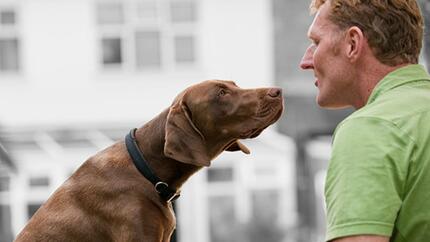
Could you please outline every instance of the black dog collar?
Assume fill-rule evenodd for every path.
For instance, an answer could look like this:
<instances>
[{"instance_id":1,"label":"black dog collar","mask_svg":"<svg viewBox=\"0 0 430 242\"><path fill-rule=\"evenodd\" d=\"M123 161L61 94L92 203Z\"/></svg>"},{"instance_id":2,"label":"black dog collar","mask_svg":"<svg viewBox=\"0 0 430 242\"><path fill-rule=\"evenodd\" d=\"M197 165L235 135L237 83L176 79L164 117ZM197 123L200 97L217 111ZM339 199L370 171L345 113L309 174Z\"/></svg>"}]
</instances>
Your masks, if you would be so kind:
<instances>
[{"instance_id":1,"label":"black dog collar","mask_svg":"<svg viewBox=\"0 0 430 242\"><path fill-rule=\"evenodd\" d=\"M137 128L131 130L129 134L125 137L125 141L128 152L131 157L134 164L140 173L154 185L155 190L159 195L162 199L169 203L177 199L181 195L177 191L170 188L168 184L164 182L158 177L154 173L148 165L142 154L141 150L139 149L135 135Z\"/></svg>"}]
</instances>

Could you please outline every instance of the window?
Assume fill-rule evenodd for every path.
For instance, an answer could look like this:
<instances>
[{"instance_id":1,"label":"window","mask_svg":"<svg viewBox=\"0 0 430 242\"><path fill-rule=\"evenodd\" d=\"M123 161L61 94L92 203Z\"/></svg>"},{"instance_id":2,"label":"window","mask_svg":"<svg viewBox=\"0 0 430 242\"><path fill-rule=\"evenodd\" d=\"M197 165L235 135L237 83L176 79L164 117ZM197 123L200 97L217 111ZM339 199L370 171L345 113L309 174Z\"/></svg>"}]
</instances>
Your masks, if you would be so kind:
<instances>
[{"instance_id":1,"label":"window","mask_svg":"<svg viewBox=\"0 0 430 242\"><path fill-rule=\"evenodd\" d=\"M29 180L29 184L31 188L42 187L49 187L50 183L50 181L49 177L31 177Z\"/></svg>"},{"instance_id":2,"label":"window","mask_svg":"<svg viewBox=\"0 0 430 242\"><path fill-rule=\"evenodd\" d=\"M209 211L210 235L210 242L222 242L241 241L240 236L240 224L235 215L236 214L234 201L234 197L230 196L217 196L209 198L209 207L211 208Z\"/></svg>"},{"instance_id":3,"label":"window","mask_svg":"<svg viewBox=\"0 0 430 242\"><path fill-rule=\"evenodd\" d=\"M118 2L118 3L109 2L107 3L101 3L97 5L97 21L98 25L102 28L110 28L110 34L104 34L100 41L101 49L101 61L104 66L120 65L123 61L122 54L122 37L120 31L117 31L124 25L124 10L122 4Z\"/></svg>"},{"instance_id":4,"label":"window","mask_svg":"<svg viewBox=\"0 0 430 242\"><path fill-rule=\"evenodd\" d=\"M37 210L41 207L42 203L31 203L27 205L27 216L29 220L34 214L35 214Z\"/></svg>"},{"instance_id":5,"label":"window","mask_svg":"<svg viewBox=\"0 0 430 242\"><path fill-rule=\"evenodd\" d=\"M6 176L0 176L0 192L5 192L9 191L10 185L10 178Z\"/></svg>"},{"instance_id":6,"label":"window","mask_svg":"<svg viewBox=\"0 0 430 242\"><path fill-rule=\"evenodd\" d=\"M4 38L0 39L0 70L3 71L14 71L18 70L18 40L15 38Z\"/></svg>"},{"instance_id":7,"label":"window","mask_svg":"<svg viewBox=\"0 0 430 242\"><path fill-rule=\"evenodd\" d=\"M121 3L102 3L104 4L100 4L97 6L98 12L98 16L97 14L98 20L98 24L103 25L110 25L110 24L114 25L118 25L123 24L124 20L123 9Z\"/></svg>"},{"instance_id":8,"label":"window","mask_svg":"<svg viewBox=\"0 0 430 242\"><path fill-rule=\"evenodd\" d=\"M248 221L247 227L248 235L249 233L250 242L258 242L262 241L269 242L274 242L283 241L285 234L284 228L281 228L277 222L279 218L280 202L280 196L279 191L273 190L258 190L252 192L252 209L253 213L252 218L249 223Z\"/></svg>"},{"instance_id":9,"label":"window","mask_svg":"<svg viewBox=\"0 0 430 242\"><path fill-rule=\"evenodd\" d=\"M278 242L285 241L287 234L285 230L287 225L284 214L285 208L285 185L283 184L285 177L278 171L284 168L280 165L284 161L274 162L269 161L261 163L260 160L255 160L250 163L242 163L234 159L228 160L224 159L213 164L210 168L206 169L207 194L207 198L209 234L211 242L225 242L236 241L259 242L263 241L268 242Z\"/></svg>"},{"instance_id":10,"label":"window","mask_svg":"<svg viewBox=\"0 0 430 242\"><path fill-rule=\"evenodd\" d=\"M128 1L122 0L118 0L114 2L99 2L97 6L97 22L100 34L100 64L104 69L115 68L134 70L174 70L188 66L192 66L196 64L197 60L196 46L197 0L134 0Z\"/></svg>"},{"instance_id":11,"label":"window","mask_svg":"<svg viewBox=\"0 0 430 242\"><path fill-rule=\"evenodd\" d=\"M195 21L196 17L195 3L191 1L181 1L175 0L177 1L172 1L170 7L171 21L174 22L191 22Z\"/></svg>"},{"instance_id":12,"label":"window","mask_svg":"<svg viewBox=\"0 0 430 242\"><path fill-rule=\"evenodd\" d=\"M122 63L121 42L121 38L115 37L117 38L104 38L103 37L102 42L103 64L107 65L110 64L118 64Z\"/></svg>"},{"instance_id":13,"label":"window","mask_svg":"<svg viewBox=\"0 0 430 242\"><path fill-rule=\"evenodd\" d=\"M0 23L3 25L14 25L15 23L15 12L11 10L4 10L0 12Z\"/></svg>"},{"instance_id":14,"label":"window","mask_svg":"<svg viewBox=\"0 0 430 242\"><path fill-rule=\"evenodd\" d=\"M136 60L138 68L159 67L161 64L161 58L160 33L155 31L150 32L148 31L145 32L136 32L136 41L135 39L136 47Z\"/></svg>"},{"instance_id":15,"label":"window","mask_svg":"<svg viewBox=\"0 0 430 242\"><path fill-rule=\"evenodd\" d=\"M90 139L86 136L86 132L79 132L75 130L61 129L53 131L52 131L48 133L55 143L61 146L62 149L96 149L96 148Z\"/></svg>"},{"instance_id":16,"label":"window","mask_svg":"<svg viewBox=\"0 0 430 242\"><path fill-rule=\"evenodd\" d=\"M10 9L0 9L0 72L17 72L20 68L19 64L20 62L19 58L20 44L17 33L17 23L16 14L14 10Z\"/></svg>"},{"instance_id":17,"label":"window","mask_svg":"<svg viewBox=\"0 0 430 242\"><path fill-rule=\"evenodd\" d=\"M195 45L193 36L176 36L175 39L175 61L178 63L193 63L195 59L194 48Z\"/></svg>"},{"instance_id":18,"label":"window","mask_svg":"<svg viewBox=\"0 0 430 242\"><path fill-rule=\"evenodd\" d=\"M241 222L237 215L241 213L242 207L237 207L238 196L242 197L246 194L242 190L238 191L236 187L239 181L237 177L234 176L234 166L231 164L227 164L235 161L228 161L221 165L217 164L207 169L208 195L209 218L208 219L209 224L210 242L217 242L244 241L243 232Z\"/></svg>"},{"instance_id":19,"label":"window","mask_svg":"<svg viewBox=\"0 0 430 242\"><path fill-rule=\"evenodd\" d=\"M130 131L127 126L127 128L108 128L97 130L99 131L105 136L111 140L116 142L117 141L124 139L125 135Z\"/></svg>"},{"instance_id":20,"label":"window","mask_svg":"<svg viewBox=\"0 0 430 242\"><path fill-rule=\"evenodd\" d=\"M145 1L140 1L137 6L137 15L138 19L143 20L149 21L153 21L157 19L158 14L156 0L149 1L147 0Z\"/></svg>"},{"instance_id":21,"label":"window","mask_svg":"<svg viewBox=\"0 0 430 242\"><path fill-rule=\"evenodd\" d=\"M12 226L11 221L12 217L11 214L11 210L10 205L0 204L0 241L12 241L13 239Z\"/></svg>"},{"instance_id":22,"label":"window","mask_svg":"<svg viewBox=\"0 0 430 242\"><path fill-rule=\"evenodd\" d=\"M232 182L233 180L233 168L231 167L212 167L207 170L207 180L210 182Z\"/></svg>"}]
</instances>

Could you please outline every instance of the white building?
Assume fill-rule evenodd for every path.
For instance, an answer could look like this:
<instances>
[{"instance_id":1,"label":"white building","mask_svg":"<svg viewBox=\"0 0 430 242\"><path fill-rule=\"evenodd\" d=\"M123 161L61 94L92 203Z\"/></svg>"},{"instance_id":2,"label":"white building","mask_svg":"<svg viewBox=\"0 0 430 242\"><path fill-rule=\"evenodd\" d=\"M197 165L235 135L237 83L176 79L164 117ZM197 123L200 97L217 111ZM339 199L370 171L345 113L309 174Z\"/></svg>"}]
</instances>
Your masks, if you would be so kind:
<instances>
[{"instance_id":1,"label":"white building","mask_svg":"<svg viewBox=\"0 0 430 242\"><path fill-rule=\"evenodd\" d=\"M244 88L273 85L272 15L270 1L264 0L26 0L0 0L0 133L17 168L17 172L3 172L0 176L1 184L11 184L0 190L0 234L0 241L10 241L9 234L16 235L34 212L61 183L90 155L123 137L131 128L140 126L170 105L177 93L193 83L208 79L232 79ZM287 241L285 235L296 223L294 151L291 140L269 129L255 140L247 141L252 153L249 157L238 153L222 154L210 169L205 169L185 184L181 198L177 201L178 227L178 242L210 242L233 241L258 241L258 234L263 235L268 231L276 237L264 241Z\"/></svg>"}]
</instances>

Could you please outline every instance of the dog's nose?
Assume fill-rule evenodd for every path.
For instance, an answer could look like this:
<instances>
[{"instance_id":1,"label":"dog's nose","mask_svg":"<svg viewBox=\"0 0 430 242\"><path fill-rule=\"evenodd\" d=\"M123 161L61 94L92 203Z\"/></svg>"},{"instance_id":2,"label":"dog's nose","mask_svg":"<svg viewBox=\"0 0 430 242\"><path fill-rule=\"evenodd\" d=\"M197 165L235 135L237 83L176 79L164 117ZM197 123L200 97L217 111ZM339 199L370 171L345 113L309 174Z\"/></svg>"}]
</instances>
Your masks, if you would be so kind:
<instances>
[{"instance_id":1,"label":"dog's nose","mask_svg":"<svg viewBox=\"0 0 430 242\"><path fill-rule=\"evenodd\" d=\"M278 97L282 95L282 89L280 88L271 88L268 92L268 94L269 96L274 98Z\"/></svg>"}]
</instances>

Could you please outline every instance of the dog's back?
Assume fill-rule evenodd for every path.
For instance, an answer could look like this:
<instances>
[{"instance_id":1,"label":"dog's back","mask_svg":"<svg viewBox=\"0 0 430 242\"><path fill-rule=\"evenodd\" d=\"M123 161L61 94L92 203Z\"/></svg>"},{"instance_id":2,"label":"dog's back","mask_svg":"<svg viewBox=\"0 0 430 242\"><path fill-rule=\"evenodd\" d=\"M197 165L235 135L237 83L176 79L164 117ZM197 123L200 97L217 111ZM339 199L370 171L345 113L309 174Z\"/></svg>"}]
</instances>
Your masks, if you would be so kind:
<instances>
[{"instance_id":1,"label":"dog's back","mask_svg":"<svg viewBox=\"0 0 430 242\"><path fill-rule=\"evenodd\" d=\"M158 206L159 197L154 197L151 185L146 188L147 181L136 172L135 168L124 162L128 159L125 150L124 143L118 143L100 152L85 162L41 207L33 216L21 233L16 238L15 242L56 241L66 242L105 241L145 241L145 234L152 234L152 230L160 230L168 227L167 235L174 229L174 218L169 206ZM152 223L144 223L151 218Z\"/></svg>"}]
</instances>

